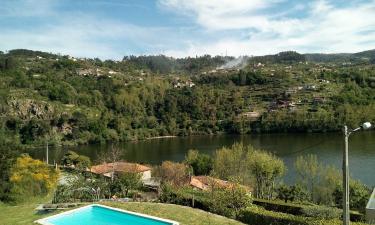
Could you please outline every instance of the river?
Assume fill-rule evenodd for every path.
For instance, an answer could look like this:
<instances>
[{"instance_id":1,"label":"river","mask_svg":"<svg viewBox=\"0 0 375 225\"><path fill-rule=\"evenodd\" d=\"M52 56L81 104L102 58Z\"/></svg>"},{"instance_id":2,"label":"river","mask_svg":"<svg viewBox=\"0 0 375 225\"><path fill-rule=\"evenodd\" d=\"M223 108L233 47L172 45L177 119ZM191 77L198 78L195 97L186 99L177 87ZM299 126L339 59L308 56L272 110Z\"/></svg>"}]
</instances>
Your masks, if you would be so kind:
<instances>
[{"instance_id":1,"label":"river","mask_svg":"<svg viewBox=\"0 0 375 225\"><path fill-rule=\"evenodd\" d=\"M240 135L201 136L154 139L136 142L131 142L121 143L117 146L124 151L123 158L128 161L152 164L158 164L165 160L179 161L183 160L186 154L189 149L196 149L203 153L214 154L215 150L224 146L229 146L236 142L242 142L245 144L251 144L255 147L264 149L273 152L284 160L288 170L284 178L285 183L293 183L295 180L294 162L297 156L308 154L316 154L319 160L324 164L331 164L341 169L343 142L343 136L339 133L301 133L292 134L278 134ZM371 187L375 185L375 132L359 132L354 134L350 137L349 154L350 173L353 178L358 179ZM73 150L79 153L90 157L93 162L97 161L102 152L108 151L111 145L102 145L96 144L74 147L50 148L49 155L49 162L58 161L67 150ZM31 156L41 159L45 159L45 149L36 149L29 152Z\"/></svg>"}]
</instances>

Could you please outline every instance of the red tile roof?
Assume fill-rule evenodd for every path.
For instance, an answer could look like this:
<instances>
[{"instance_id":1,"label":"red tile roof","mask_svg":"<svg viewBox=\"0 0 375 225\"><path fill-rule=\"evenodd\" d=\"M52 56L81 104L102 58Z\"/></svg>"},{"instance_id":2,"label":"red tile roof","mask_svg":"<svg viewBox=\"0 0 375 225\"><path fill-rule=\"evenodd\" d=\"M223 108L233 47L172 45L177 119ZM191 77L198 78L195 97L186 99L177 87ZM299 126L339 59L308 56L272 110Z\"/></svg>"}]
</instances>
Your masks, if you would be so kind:
<instances>
[{"instance_id":1,"label":"red tile roof","mask_svg":"<svg viewBox=\"0 0 375 225\"><path fill-rule=\"evenodd\" d=\"M212 185L216 185L222 188L230 188L235 183L231 183L231 182L219 179L208 176L192 176L190 181L190 185L201 190L208 190ZM248 186L240 185L248 191L252 191L254 190L250 187Z\"/></svg>"},{"instance_id":2,"label":"red tile roof","mask_svg":"<svg viewBox=\"0 0 375 225\"><path fill-rule=\"evenodd\" d=\"M114 171L115 172L120 172L135 173L139 173L151 170L151 168L140 164L134 163L120 162L117 162L113 163L106 163L94 166L92 166L90 170L92 173L101 174L109 173Z\"/></svg>"}]
</instances>

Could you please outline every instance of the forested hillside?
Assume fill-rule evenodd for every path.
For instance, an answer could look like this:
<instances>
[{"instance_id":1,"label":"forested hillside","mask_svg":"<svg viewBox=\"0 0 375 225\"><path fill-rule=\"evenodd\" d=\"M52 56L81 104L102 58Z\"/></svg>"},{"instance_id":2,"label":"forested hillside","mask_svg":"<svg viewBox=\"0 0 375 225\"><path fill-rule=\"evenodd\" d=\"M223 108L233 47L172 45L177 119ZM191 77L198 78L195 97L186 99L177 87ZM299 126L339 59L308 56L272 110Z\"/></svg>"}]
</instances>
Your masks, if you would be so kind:
<instances>
[{"instance_id":1,"label":"forested hillside","mask_svg":"<svg viewBox=\"0 0 375 225\"><path fill-rule=\"evenodd\" d=\"M126 56L120 61L76 58L36 51L24 50L13 50L6 53L0 52L0 93L1 135L10 138L16 143L32 145L44 142L48 139L50 143L58 145L69 145L99 142L136 140L167 135L186 135L232 133L240 134L254 132L319 132L338 131L343 124L355 125L365 120L375 121L375 62L374 51L354 54L327 55L311 54L302 55L295 52L285 52L270 56L238 58L206 55L200 57L179 59L163 56Z\"/></svg>"}]
</instances>

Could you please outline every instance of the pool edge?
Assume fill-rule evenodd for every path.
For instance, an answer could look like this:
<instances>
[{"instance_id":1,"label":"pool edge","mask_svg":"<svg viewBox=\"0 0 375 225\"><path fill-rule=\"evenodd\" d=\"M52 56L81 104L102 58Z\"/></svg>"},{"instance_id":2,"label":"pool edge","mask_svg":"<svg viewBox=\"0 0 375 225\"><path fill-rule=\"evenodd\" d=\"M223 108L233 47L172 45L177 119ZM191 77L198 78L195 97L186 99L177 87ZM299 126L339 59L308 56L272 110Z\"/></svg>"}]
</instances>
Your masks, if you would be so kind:
<instances>
[{"instance_id":1,"label":"pool edge","mask_svg":"<svg viewBox=\"0 0 375 225\"><path fill-rule=\"evenodd\" d=\"M43 225L55 225L50 223L47 220L55 217L63 215L72 213L79 210L90 207L95 206L101 207L109 209L116 211L133 215L146 218L156 220L160 220L158 221L169 223L172 225L179 225L179 222L167 219L157 217L145 214L134 212L122 209L104 205L100 204L92 204L70 210L60 213L50 216L40 219L34 221L34 223L40 224Z\"/></svg>"}]
</instances>

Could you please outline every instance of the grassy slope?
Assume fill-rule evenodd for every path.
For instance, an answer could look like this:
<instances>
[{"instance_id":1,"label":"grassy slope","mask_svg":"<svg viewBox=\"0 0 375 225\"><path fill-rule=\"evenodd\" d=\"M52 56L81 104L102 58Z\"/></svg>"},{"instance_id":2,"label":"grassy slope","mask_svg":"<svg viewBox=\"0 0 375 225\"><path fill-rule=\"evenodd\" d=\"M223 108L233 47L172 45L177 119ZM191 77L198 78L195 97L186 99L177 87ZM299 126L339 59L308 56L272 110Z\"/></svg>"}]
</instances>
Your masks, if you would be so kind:
<instances>
[{"instance_id":1,"label":"grassy slope","mask_svg":"<svg viewBox=\"0 0 375 225\"><path fill-rule=\"evenodd\" d=\"M138 212L167 219L175 220L181 224L179 225L244 225L244 224L224 217L209 213L204 211L183 206L167 204L151 203L124 203L126 204L118 203L105 203L106 205L123 209L131 211Z\"/></svg>"},{"instance_id":2,"label":"grassy slope","mask_svg":"<svg viewBox=\"0 0 375 225\"><path fill-rule=\"evenodd\" d=\"M242 223L219 216L215 215L199 210L181 206L164 204L150 203L106 203L106 205L136 212L147 214L177 221L182 225L243 225ZM37 215L35 209L39 202L44 202L46 201L35 200L33 201L13 206L2 204L0 202L0 225L33 225L33 221L48 216L52 215L52 213L41 215Z\"/></svg>"}]
</instances>

